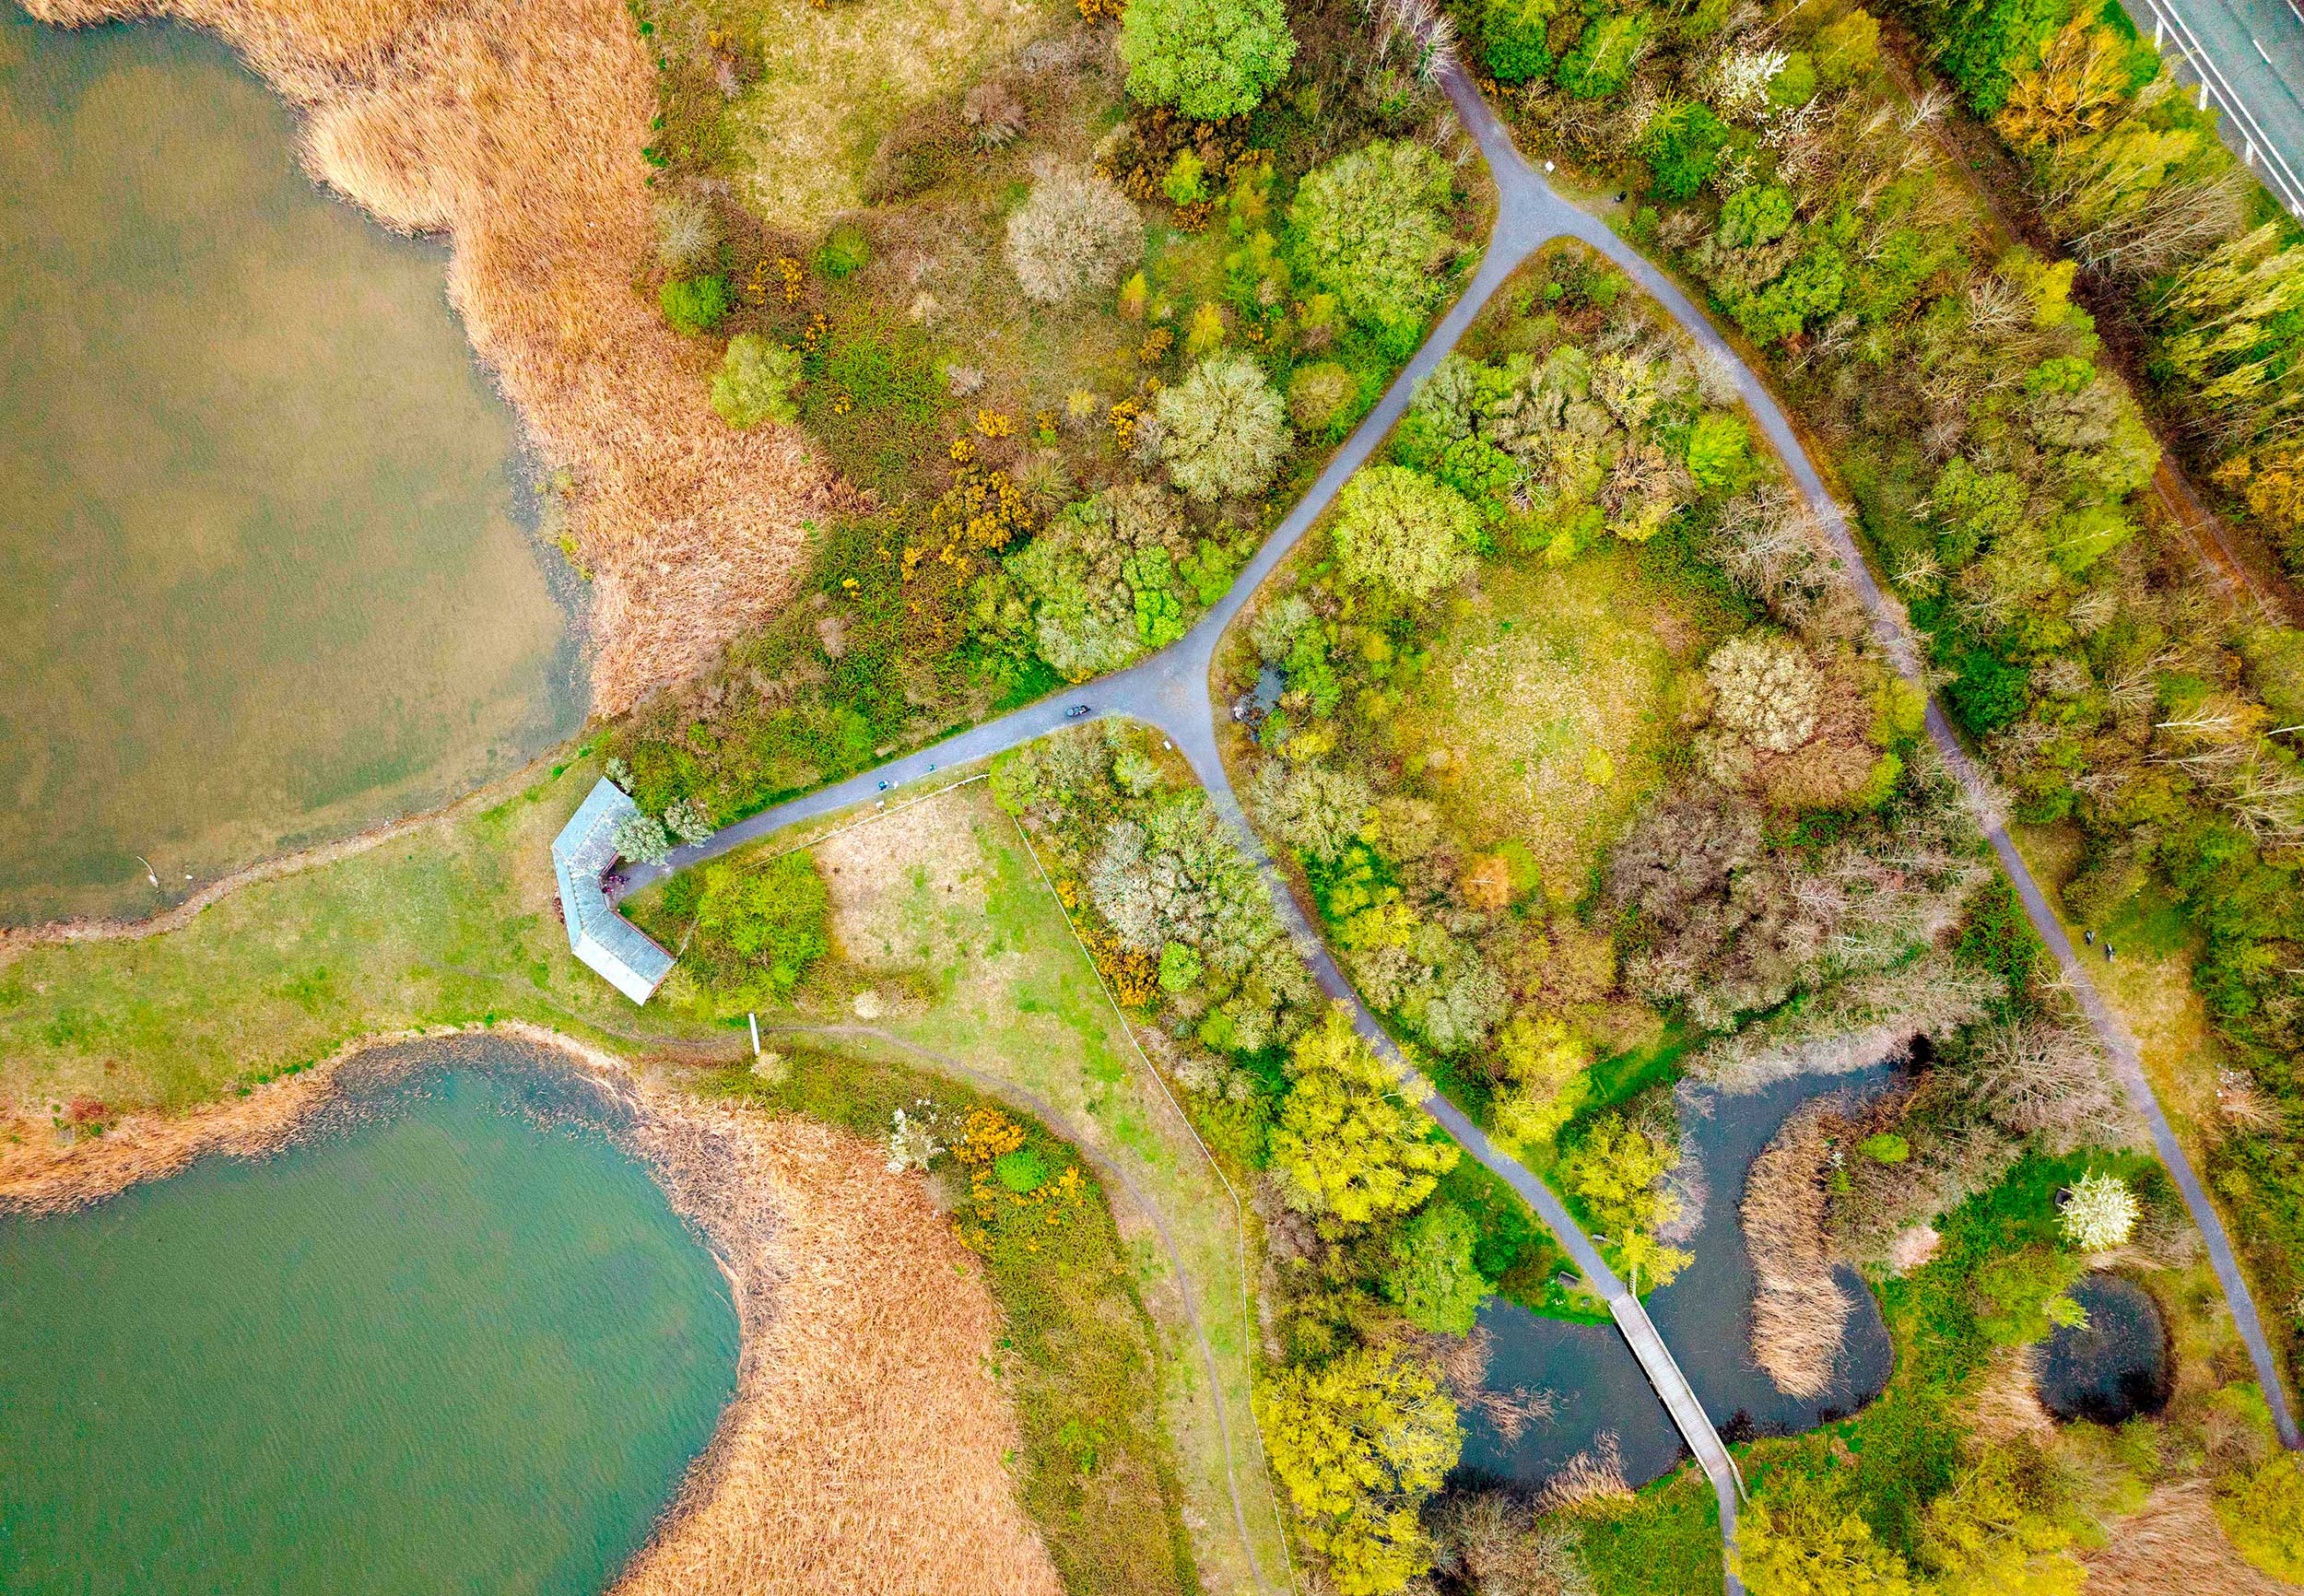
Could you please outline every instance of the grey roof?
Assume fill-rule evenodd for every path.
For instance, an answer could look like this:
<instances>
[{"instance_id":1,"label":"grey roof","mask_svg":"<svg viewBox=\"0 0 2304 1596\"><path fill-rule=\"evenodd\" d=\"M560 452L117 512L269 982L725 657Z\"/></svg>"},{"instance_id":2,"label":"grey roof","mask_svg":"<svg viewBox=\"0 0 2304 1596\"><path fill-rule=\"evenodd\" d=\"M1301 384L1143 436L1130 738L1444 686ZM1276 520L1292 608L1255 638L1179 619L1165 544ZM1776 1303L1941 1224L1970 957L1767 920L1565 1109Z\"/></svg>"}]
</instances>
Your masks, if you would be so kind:
<instances>
[{"instance_id":1,"label":"grey roof","mask_svg":"<svg viewBox=\"0 0 2304 1596\"><path fill-rule=\"evenodd\" d=\"M675 958L617 912L603 888L602 878L617 856L613 835L619 823L639 811L634 802L613 783L601 779L554 840L552 855L564 919L574 955L637 1003L644 1003L672 968Z\"/></svg>"}]
</instances>

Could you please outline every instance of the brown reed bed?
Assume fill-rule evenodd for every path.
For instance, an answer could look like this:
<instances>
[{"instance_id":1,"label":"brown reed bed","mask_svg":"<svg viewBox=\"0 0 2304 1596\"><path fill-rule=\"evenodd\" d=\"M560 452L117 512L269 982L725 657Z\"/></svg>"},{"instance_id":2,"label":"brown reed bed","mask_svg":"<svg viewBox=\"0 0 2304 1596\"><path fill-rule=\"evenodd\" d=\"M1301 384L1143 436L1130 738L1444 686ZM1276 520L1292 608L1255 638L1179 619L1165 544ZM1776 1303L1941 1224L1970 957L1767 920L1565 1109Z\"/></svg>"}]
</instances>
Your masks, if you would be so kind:
<instances>
[{"instance_id":1,"label":"brown reed bed","mask_svg":"<svg viewBox=\"0 0 2304 1596\"><path fill-rule=\"evenodd\" d=\"M1832 1274L1832 1258L1826 1230L1827 1191L1823 1172L1829 1150L1825 1128L1828 1109L1812 1104L1793 1115L1751 1165L1740 1209L1743 1229L1757 1275L1751 1330L1754 1359L1785 1394L1804 1399L1818 1396L1829 1388L1852 1303Z\"/></svg>"},{"instance_id":2,"label":"brown reed bed","mask_svg":"<svg viewBox=\"0 0 2304 1596\"><path fill-rule=\"evenodd\" d=\"M2207 1481L2197 1478L2155 1488L2139 1511L2113 1524L2104 1543L2082 1553L2089 1596L2291 1596L2298 1588L2264 1574L2245 1562L2232 1547L2216 1519Z\"/></svg>"},{"instance_id":3,"label":"brown reed bed","mask_svg":"<svg viewBox=\"0 0 2304 1596\"><path fill-rule=\"evenodd\" d=\"M847 492L812 460L796 428L730 430L707 407L705 372L717 346L669 328L638 283L653 244L647 164L641 156L656 110L655 66L621 0L23 0L32 16L61 26L160 16L217 31L305 115L302 158L315 175L401 231L447 234L453 244L448 289L476 346L547 460L573 477L572 528L594 580L591 622L594 707L619 714L654 685L691 675L711 663L723 644L776 612L805 557L805 522L835 511Z\"/></svg>"},{"instance_id":4,"label":"brown reed bed","mask_svg":"<svg viewBox=\"0 0 2304 1596\"><path fill-rule=\"evenodd\" d=\"M616 1133L649 1166L677 1211L704 1234L730 1281L743 1332L736 1392L654 1535L615 1586L615 1596L927 1596L955 1590L1061 1596L1062 1581L1017 1497L1006 1462L1021 1446L1014 1409L992 1371L1004 1322L977 1259L961 1245L917 1179L888 1173L878 1147L815 1121L705 1101L605 1052L541 1027L512 1021L492 1030L569 1059L630 1109ZM240 1098L173 1116L133 1115L66 1147L43 1135L0 1143L0 1212L50 1212L88 1203L212 1154L258 1155L282 1145L307 1124L357 1065L370 1073L415 1063L423 1054L379 1052L413 1032L370 1039Z\"/></svg>"}]
</instances>

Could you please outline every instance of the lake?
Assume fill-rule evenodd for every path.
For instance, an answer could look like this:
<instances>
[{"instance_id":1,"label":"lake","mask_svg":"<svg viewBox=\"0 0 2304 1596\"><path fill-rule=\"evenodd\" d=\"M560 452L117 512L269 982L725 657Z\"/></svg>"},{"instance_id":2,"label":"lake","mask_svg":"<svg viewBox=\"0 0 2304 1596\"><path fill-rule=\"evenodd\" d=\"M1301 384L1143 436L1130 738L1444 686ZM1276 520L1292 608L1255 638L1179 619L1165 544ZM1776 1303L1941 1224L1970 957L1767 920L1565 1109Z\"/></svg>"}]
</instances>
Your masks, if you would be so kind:
<instances>
[{"instance_id":1,"label":"lake","mask_svg":"<svg viewBox=\"0 0 2304 1596\"><path fill-rule=\"evenodd\" d=\"M213 1158L67 1216L0 1220L0 1588L14 1596L210 1596L218 1591L427 1596L597 1596L645 1540L734 1391L740 1334L726 1280L650 1176L608 1133L615 1108L590 1081L508 1043L420 1044L415 1070L355 1087L299 1143L265 1159Z\"/></svg>"},{"instance_id":2,"label":"lake","mask_svg":"<svg viewBox=\"0 0 2304 1596\"><path fill-rule=\"evenodd\" d=\"M61 30L32 23L11 1L0 5L0 923L158 909L147 859L170 898L249 861L442 801L532 757L582 723L583 696L564 562L535 539L515 419L476 361L444 296L445 249L393 236L312 183L296 166L293 117L218 41L169 24Z\"/></svg>"},{"instance_id":3,"label":"lake","mask_svg":"<svg viewBox=\"0 0 2304 1596\"><path fill-rule=\"evenodd\" d=\"M1831 1387L1812 1400L1784 1395L1750 1356L1750 1314L1757 1282L1738 1215L1749 1167L1798 1107L1819 1097L1875 1093L1891 1080L1891 1065L1845 1074L1797 1076L1740 1097L1684 1085L1679 1109L1701 1211L1694 1234L1675 1242L1695 1256L1672 1284L1645 1297L1648 1311L1713 1423L1732 1442L1757 1435L1794 1434L1854 1411L1884 1389L1892 1368L1893 1351L1876 1298L1854 1271L1840 1266L1835 1273L1852 1304ZM1487 1384L1501 1391L1520 1388L1555 1393L1557 1412L1510 1440L1481 1414L1467 1413L1462 1470L1465 1483L1540 1486L1579 1450L1613 1446L1628 1482L1636 1486L1667 1473L1687 1454L1666 1411L1615 1325L1588 1325L1540 1316L1499 1297L1489 1297L1479 1312L1493 1346Z\"/></svg>"}]
</instances>

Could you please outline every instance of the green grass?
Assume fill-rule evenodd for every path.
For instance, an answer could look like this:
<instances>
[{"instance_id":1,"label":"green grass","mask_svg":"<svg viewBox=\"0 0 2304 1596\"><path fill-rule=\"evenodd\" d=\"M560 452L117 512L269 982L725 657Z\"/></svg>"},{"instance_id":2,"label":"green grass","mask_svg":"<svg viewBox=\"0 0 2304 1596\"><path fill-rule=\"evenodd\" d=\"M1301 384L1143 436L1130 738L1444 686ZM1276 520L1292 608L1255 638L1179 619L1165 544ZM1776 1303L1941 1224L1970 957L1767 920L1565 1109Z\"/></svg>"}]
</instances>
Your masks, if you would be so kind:
<instances>
[{"instance_id":1,"label":"green grass","mask_svg":"<svg viewBox=\"0 0 2304 1596\"><path fill-rule=\"evenodd\" d=\"M1678 1596L1719 1589L1723 1579L1717 1500L1701 1471L1689 1466L1640 1491L1631 1505L1597 1508L1576 1518L1582 1535L1581 1556L1597 1590L1608 1596Z\"/></svg>"}]
</instances>

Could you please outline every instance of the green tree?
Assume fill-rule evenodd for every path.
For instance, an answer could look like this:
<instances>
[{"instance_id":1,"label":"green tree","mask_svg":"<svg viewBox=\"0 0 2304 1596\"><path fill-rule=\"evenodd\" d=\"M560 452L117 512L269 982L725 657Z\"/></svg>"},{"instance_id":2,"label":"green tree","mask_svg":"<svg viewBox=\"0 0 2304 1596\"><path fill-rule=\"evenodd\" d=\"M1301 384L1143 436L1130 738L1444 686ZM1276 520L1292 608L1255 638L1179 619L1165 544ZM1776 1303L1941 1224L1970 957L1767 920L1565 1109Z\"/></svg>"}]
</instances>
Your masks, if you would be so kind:
<instances>
[{"instance_id":1,"label":"green tree","mask_svg":"<svg viewBox=\"0 0 2304 1596\"><path fill-rule=\"evenodd\" d=\"M1440 1176L1454 1167L1459 1156L1453 1144L1434 1138L1431 1123L1405 1097L1399 1067L1379 1057L1356 1030L1341 1004L1329 1007L1321 1024L1297 1039L1288 1064L1291 1085L1270 1139L1273 1166L1291 1205L1310 1215L1352 1226L1413 1210L1431 1193Z\"/></svg>"},{"instance_id":2,"label":"green tree","mask_svg":"<svg viewBox=\"0 0 2304 1596\"><path fill-rule=\"evenodd\" d=\"M1434 1203L1418 1211L1394 1240L1392 1263L1381 1282L1386 1297L1400 1305L1410 1323L1430 1332L1464 1335L1474 1328L1477 1306L1493 1285L1480 1275L1473 1258L1478 1232L1470 1218L1454 1203Z\"/></svg>"},{"instance_id":3,"label":"green tree","mask_svg":"<svg viewBox=\"0 0 2304 1596\"><path fill-rule=\"evenodd\" d=\"M1695 195L1710 177L1728 137L1728 128L1700 100L1675 100L1661 108L1650 120L1640 137L1639 152L1650 167L1652 194L1665 201L1681 201Z\"/></svg>"},{"instance_id":4,"label":"green tree","mask_svg":"<svg viewBox=\"0 0 2304 1596\"><path fill-rule=\"evenodd\" d=\"M1816 1482L1796 1476L1756 1497L1739 1520L1734 1567L1753 1596L1914 1596L1915 1588L1903 1556L1877 1543L1869 1524Z\"/></svg>"},{"instance_id":5,"label":"green tree","mask_svg":"<svg viewBox=\"0 0 2304 1596\"><path fill-rule=\"evenodd\" d=\"M1128 73L1128 92L1146 103L1173 105L1188 118L1217 120L1252 110L1286 73L1297 49L1280 0L1131 0L1123 18L1119 49Z\"/></svg>"},{"instance_id":6,"label":"green tree","mask_svg":"<svg viewBox=\"0 0 2304 1596\"><path fill-rule=\"evenodd\" d=\"M1161 452L1174 484L1192 499L1204 502L1258 493L1268 484L1293 441L1281 399L1256 361L1244 354L1212 356L1200 361L1182 381L1159 392L1155 403L1162 428Z\"/></svg>"},{"instance_id":7,"label":"green tree","mask_svg":"<svg viewBox=\"0 0 2304 1596\"><path fill-rule=\"evenodd\" d=\"M1412 141L1376 140L1306 175L1289 209L1289 236L1297 270L1316 286L1334 293L1346 314L1382 334L1404 353L1412 346L1448 285L1440 268L1452 246L1443 211L1453 185L1448 165L1429 147Z\"/></svg>"},{"instance_id":8,"label":"green tree","mask_svg":"<svg viewBox=\"0 0 2304 1596\"><path fill-rule=\"evenodd\" d=\"M1257 1392L1257 1406L1273 1470L1305 1524L1307 1539L1327 1557L1331 1580L1345 1596L1375 1596L1399 1590L1428 1565L1428 1550L1417 1520L1417 1508L1435 1493L1462 1453L1456 1410L1426 1366L1393 1350L1356 1346L1316 1368L1289 1367Z\"/></svg>"},{"instance_id":9,"label":"green tree","mask_svg":"<svg viewBox=\"0 0 2304 1596\"><path fill-rule=\"evenodd\" d=\"M711 989L732 1000L781 1002L790 997L816 962L829 951L829 893L808 853L793 851L756 867L722 863L705 868L697 902L695 953Z\"/></svg>"},{"instance_id":10,"label":"green tree","mask_svg":"<svg viewBox=\"0 0 2304 1596\"><path fill-rule=\"evenodd\" d=\"M731 428L748 428L769 419L788 423L798 419L798 408L792 393L801 380L802 359L797 352L756 334L745 333L733 337L711 382L710 398L714 410Z\"/></svg>"},{"instance_id":11,"label":"green tree","mask_svg":"<svg viewBox=\"0 0 2304 1596\"><path fill-rule=\"evenodd\" d=\"M713 330L725 317L732 304L732 297L724 277L716 275L688 278L674 278L664 283L659 292L660 307L668 323L677 331L690 334L700 334Z\"/></svg>"},{"instance_id":12,"label":"green tree","mask_svg":"<svg viewBox=\"0 0 2304 1596\"><path fill-rule=\"evenodd\" d=\"M1479 517L1472 505L1454 490L1405 467L1381 465L1363 469L1347 483L1341 495L1333 537L1341 573L1347 583L1376 587L1401 599L1418 602L1462 580L1471 566L1471 545L1479 534Z\"/></svg>"},{"instance_id":13,"label":"green tree","mask_svg":"<svg viewBox=\"0 0 2304 1596\"><path fill-rule=\"evenodd\" d=\"M2078 1596L2086 1572L2069 1550L2073 1535L2058 1520L2052 1492L2039 1455L1990 1447L1928 1506L1920 1555L1932 1576L1932 1596Z\"/></svg>"},{"instance_id":14,"label":"green tree","mask_svg":"<svg viewBox=\"0 0 2304 1596\"><path fill-rule=\"evenodd\" d=\"M1636 9L1614 12L1587 25L1573 50L1560 62L1554 80L1574 99L1602 99L1615 94L1624 87L1647 43L1652 24L1644 12Z\"/></svg>"},{"instance_id":15,"label":"green tree","mask_svg":"<svg viewBox=\"0 0 2304 1596\"><path fill-rule=\"evenodd\" d=\"M1729 411L1710 410L1699 416L1690 429L1685 460L1692 478L1704 489L1734 491L1744 484L1752 471L1748 430L1742 417Z\"/></svg>"},{"instance_id":16,"label":"green tree","mask_svg":"<svg viewBox=\"0 0 2304 1596\"><path fill-rule=\"evenodd\" d=\"M1560 1179L1611 1238L1626 1271L1638 1267L1643 1289L1666 1285L1693 1259L1690 1254L1656 1241L1655 1230L1679 1215L1678 1198L1659 1189L1662 1179L1678 1162L1677 1149L1647 1134L1617 1112L1599 1118L1564 1155L1558 1168Z\"/></svg>"},{"instance_id":17,"label":"green tree","mask_svg":"<svg viewBox=\"0 0 2304 1596\"><path fill-rule=\"evenodd\" d=\"M1548 45L1548 29L1560 8L1558 0L1486 0L1481 16L1482 54L1491 75L1501 83L1517 84L1542 77L1552 68L1554 58Z\"/></svg>"},{"instance_id":18,"label":"green tree","mask_svg":"<svg viewBox=\"0 0 2304 1596\"><path fill-rule=\"evenodd\" d=\"M1790 229L1796 213L1790 191L1779 184L1753 184L1739 190L1723 203L1717 236L1722 247L1744 248L1773 241Z\"/></svg>"},{"instance_id":19,"label":"green tree","mask_svg":"<svg viewBox=\"0 0 2304 1596\"><path fill-rule=\"evenodd\" d=\"M1586 1097L1584 1074L1593 1061L1591 1049L1562 1018L1545 1013L1522 1013L1503 1027L1496 1037L1494 1069L1509 1085L1496 1097L1495 1125L1499 1135L1522 1147L1550 1142Z\"/></svg>"}]
</instances>

